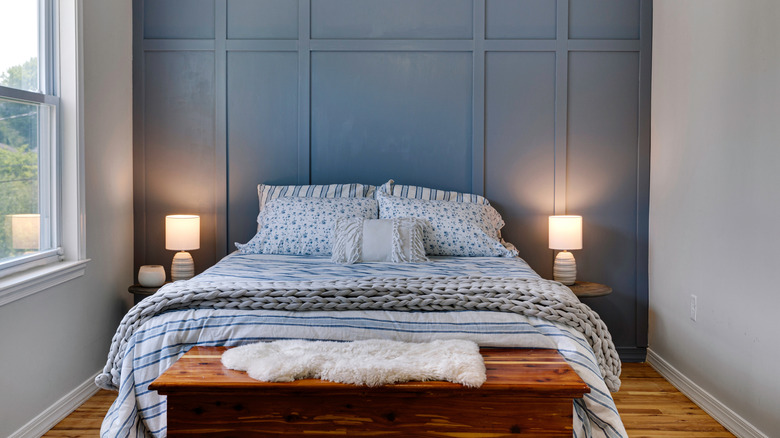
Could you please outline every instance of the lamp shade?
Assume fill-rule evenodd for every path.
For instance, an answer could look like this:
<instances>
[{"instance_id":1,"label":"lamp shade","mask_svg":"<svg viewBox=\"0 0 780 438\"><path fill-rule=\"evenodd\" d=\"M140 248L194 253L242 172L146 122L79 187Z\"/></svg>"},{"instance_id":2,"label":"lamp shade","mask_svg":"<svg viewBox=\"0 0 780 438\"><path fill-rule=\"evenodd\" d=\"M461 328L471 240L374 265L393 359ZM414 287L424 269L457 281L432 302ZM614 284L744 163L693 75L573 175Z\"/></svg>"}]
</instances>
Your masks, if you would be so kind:
<instances>
[{"instance_id":1,"label":"lamp shade","mask_svg":"<svg viewBox=\"0 0 780 438\"><path fill-rule=\"evenodd\" d=\"M575 215L557 215L549 217L549 248L556 250L575 250L582 249L582 217Z\"/></svg>"},{"instance_id":2,"label":"lamp shade","mask_svg":"<svg viewBox=\"0 0 780 438\"><path fill-rule=\"evenodd\" d=\"M40 243L40 214L14 214L10 215L11 221L12 248L22 250L38 250Z\"/></svg>"},{"instance_id":3,"label":"lamp shade","mask_svg":"<svg viewBox=\"0 0 780 438\"><path fill-rule=\"evenodd\" d=\"M198 249L200 241L200 218L196 215L167 215L166 218L165 248L169 250L185 251Z\"/></svg>"}]
</instances>

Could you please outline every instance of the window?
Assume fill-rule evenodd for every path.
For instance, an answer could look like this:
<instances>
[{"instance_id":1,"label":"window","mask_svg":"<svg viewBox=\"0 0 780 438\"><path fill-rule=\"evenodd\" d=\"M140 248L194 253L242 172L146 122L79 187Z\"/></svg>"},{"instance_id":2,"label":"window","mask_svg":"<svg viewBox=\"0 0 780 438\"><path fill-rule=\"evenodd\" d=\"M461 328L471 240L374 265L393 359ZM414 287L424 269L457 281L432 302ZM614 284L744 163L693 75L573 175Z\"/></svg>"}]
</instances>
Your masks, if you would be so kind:
<instances>
[{"instance_id":1,"label":"window","mask_svg":"<svg viewBox=\"0 0 780 438\"><path fill-rule=\"evenodd\" d=\"M0 2L0 117L0 277L35 266L59 261L61 253L58 236L59 212L56 203L59 185L57 120L59 100L56 94L55 54L53 40L54 9L51 0L28 1Z\"/></svg>"},{"instance_id":2,"label":"window","mask_svg":"<svg viewBox=\"0 0 780 438\"><path fill-rule=\"evenodd\" d=\"M81 0L25 0L21 1L0 1L0 306L84 275L86 264L84 189L84 159L82 114L83 88L81 41Z\"/></svg>"}]
</instances>

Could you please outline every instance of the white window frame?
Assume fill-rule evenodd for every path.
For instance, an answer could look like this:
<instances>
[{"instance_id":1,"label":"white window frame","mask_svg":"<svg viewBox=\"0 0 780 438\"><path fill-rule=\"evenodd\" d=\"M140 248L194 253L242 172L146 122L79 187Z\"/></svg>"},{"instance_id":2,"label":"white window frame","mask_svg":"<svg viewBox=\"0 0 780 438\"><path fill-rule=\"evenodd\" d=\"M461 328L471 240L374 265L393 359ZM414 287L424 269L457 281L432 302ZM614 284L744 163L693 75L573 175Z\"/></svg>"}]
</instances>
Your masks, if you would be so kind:
<instances>
[{"instance_id":1,"label":"white window frame","mask_svg":"<svg viewBox=\"0 0 780 438\"><path fill-rule=\"evenodd\" d=\"M45 173L53 178L51 202L41 208L50 208L53 221L51 229L54 249L16 258L4 263L0 272L0 306L84 275L87 263L85 237L83 119L82 33L81 28L82 0L39 0L44 7L39 8L49 22L41 43L51 55L39 61L39 69L49 69L54 74L42 75L50 79L41 82L40 86L47 94L36 93L2 87L1 94L14 100L36 102L57 107L56 115L52 121L54 152L49 163L39 163L39 171L41 175L44 165L49 171Z\"/></svg>"}]
</instances>

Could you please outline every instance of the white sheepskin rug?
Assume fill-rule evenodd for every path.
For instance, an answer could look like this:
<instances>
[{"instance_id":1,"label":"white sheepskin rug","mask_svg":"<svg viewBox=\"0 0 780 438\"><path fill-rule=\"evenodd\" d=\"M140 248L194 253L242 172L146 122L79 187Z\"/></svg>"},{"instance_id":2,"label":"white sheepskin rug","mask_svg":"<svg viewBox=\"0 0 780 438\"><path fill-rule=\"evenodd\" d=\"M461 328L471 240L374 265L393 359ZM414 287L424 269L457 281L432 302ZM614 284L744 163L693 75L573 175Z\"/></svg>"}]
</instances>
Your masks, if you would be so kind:
<instances>
[{"instance_id":1,"label":"white sheepskin rug","mask_svg":"<svg viewBox=\"0 0 780 438\"><path fill-rule=\"evenodd\" d=\"M479 387L486 381L486 369L477 344L471 341L459 340L444 340L427 343L409 343L386 340L368 340L349 342L310 341L296 340L282 340L271 342L263 342L232 348L223 353L221 360L225 367L247 372L249 376L260 381L275 382L289 382L297 379L316 378L336 382L372 386L411 381L443 380L461 384L468 387Z\"/></svg>"}]
</instances>

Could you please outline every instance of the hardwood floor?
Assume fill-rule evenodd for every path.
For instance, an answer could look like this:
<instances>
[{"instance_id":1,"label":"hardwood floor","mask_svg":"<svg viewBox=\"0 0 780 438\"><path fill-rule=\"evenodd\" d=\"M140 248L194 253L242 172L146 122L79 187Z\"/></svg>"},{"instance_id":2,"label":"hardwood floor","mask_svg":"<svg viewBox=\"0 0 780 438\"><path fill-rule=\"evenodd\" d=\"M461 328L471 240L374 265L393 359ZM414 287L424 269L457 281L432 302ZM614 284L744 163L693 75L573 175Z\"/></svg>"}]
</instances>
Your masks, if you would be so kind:
<instances>
[{"instance_id":1,"label":"hardwood floor","mask_svg":"<svg viewBox=\"0 0 780 438\"><path fill-rule=\"evenodd\" d=\"M621 376L622 383L620 391L612 394L630 438L683 437L689 438L710 437L735 437L731 433L681 393L647 364L624 364Z\"/></svg>"},{"instance_id":2,"label":"hardwood floor","mask_svg":"<svg viewBox=\"0 0 780 438\"><path fill-rule=\"evenodd\" d=\"M730 437L734 436L678 391L647 364L624 364L621 377L622 385L620 392L613 395L629 436L633 438L652 438L675 437L697 438L704 437ZM104 416L115 397L115 393L101 390L44 436L78 438L99 436L100 425Z\"/></svg>"},{"instance_id":3,"label":"hardwood floor","mask_svg":"<svg viewBox=\"0 0 780 438\"><path fill-rule=\"evenodd\" d=\"M73 438L90 437L98 437L103 418L104 418L110 406L116 398L116 392L104 390L100 390L76 410L67 417L61 421L51 430L44 435L46 437L69 437Z\"/></svg>"}]
</instances>

